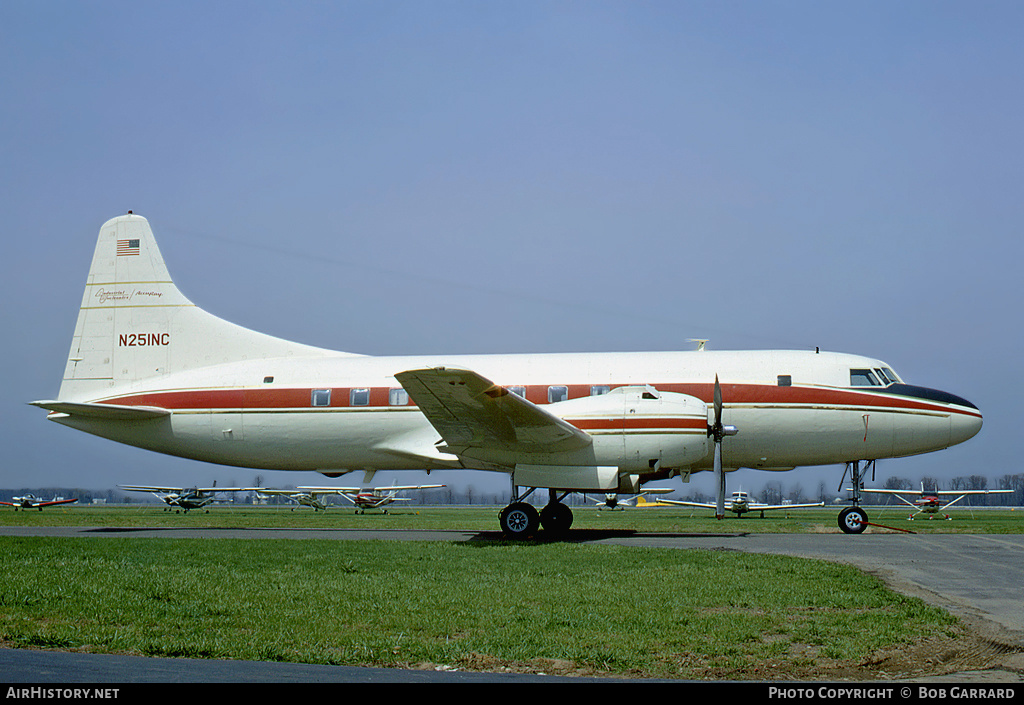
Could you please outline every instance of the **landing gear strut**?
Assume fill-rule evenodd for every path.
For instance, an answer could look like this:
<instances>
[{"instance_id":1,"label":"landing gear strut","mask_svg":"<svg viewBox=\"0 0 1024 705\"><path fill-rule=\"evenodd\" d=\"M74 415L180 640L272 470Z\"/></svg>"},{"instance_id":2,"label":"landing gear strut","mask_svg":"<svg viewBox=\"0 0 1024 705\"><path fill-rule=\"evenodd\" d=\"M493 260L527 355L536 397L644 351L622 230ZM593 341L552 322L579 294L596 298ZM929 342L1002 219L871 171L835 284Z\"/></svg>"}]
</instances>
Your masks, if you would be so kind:
<instances>
[{"instance_id":1,"label":"landing gear strut","mask_svg":"<svg viewBox=\"0 0 1024 705\"><path fill-rule=\"evenodd\" d=\"M844 471L843 480L848 470L851 476L852 492L851 502L853 506L844 509L838 516L838 526L844 533L853 534L860 534L867 528L868 518L867 513L859 506L861 501L864 479L869 467L874 477L875 460L867 460L861 469L861 461L849 461ZM842 492L842 479L838 490Z\"/></svg>"}]
</instances>

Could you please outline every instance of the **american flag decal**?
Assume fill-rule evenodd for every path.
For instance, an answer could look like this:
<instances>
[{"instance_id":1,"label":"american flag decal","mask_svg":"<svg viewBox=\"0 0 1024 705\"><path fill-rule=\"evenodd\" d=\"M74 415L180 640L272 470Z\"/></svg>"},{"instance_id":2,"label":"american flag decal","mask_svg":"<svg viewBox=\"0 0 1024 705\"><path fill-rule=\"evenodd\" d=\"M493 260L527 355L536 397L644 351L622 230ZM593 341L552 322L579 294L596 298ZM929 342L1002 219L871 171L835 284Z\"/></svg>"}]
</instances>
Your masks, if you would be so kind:
<instances>
[{"instance_id":1,"label":"american flag decal","mask_svg":"<svg viewBox=\"0 0 1024 705\"><path fill-rule=\"evenodd\" d=\"M140 239L123 239L121 240L117 240L117 245L116 252L117 256L131 256L140 254Z\"/></svg>"}]
</instances>

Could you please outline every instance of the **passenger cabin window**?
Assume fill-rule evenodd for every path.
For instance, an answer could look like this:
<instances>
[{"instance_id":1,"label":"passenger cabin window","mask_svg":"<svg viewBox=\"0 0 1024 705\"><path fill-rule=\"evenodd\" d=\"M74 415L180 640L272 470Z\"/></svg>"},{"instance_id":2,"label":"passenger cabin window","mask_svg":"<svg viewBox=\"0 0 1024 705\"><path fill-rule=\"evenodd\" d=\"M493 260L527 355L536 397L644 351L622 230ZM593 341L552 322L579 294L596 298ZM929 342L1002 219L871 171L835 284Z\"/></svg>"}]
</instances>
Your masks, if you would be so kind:
<instances>
[{"instance_id":1,"label":"passenger cabin window","mask_svg":"<svg viewBox=\"0 0 1024 705\"><path fill-rule=\"evenodd\" d=\"M263 380L265 384L273 383L275 377L271 376L265 376Z\"/></svg>"},{"instance_id":2,"label":"passenger cabin window","mask_svg":"<svg viewBox=\"0 0 1024 705\"><path fill-rule=\"evenodd\" d=\"M370 390L366 388L355 388L350 390L350 406L367 406L369 403Z\"/></svg>"},{"instance_id":3,"label":"passenger cabin window","mask_svg":"<svg viewBox=\"0 0 1024 705\"><path fill-rule=\"evenodd\" d=\"M606 385L594 385L596 386L591 386L590 393L591 396L598 396L608 394L610 390L610 387Z\"/></svg>"},{"instance_id":4,"label":"passenger cabin window","mask_svg":"<svg viewBox=\"0 0 1024 705\"><path fill-rule=\"evenodd\" d=\"M392 406L404 406L408 404L409 398L407 391L403 388L393 388L389 390L389 404Z\"/></svg>"},{"instance_id":5,"label":"passenger cabin window","mask_svg":"<svg viewBox=\"0 0 1024 705\"><path fill-rule=\"evenodd\" d=\"M524 386L509 386L505 388L510 392L519 396L522 398L526 399L526 390Z\"/></svg>"},{"instance_id":6,"label":"passenger cabin window","mask_svg":"<svg viewBox=\"0 0 1024 705\"><path fill-rule=\"evenodd\" d=\"M851 386L883 386L874 372L869 369L850 369Z\"/></svg>"},{"instance_id":7,"label":"passenger cabin window","mask_svg":"<svg viewBox=\"0 0 1024 705\"><path fill-rule=\"evenodd\" d=\"M792 386L792 379L791 375L778 375L777 380L778 386Z\"/></svg>"},{"instance_id":8,"label":"passenger cabin window","mask_svg":"<svg viewBox=\"0 0 1024 705\"><path fill-rule=\"evenodd\" d=\"M325 407L330 405L331 389L314 389L311 393L311 405L315 407Z\"/></svg>"},{"instance_id":9,"label":"passenger cabin window","mask_svg":"<svg viewBox=\"0 0 1024 705\"><path fill-rule=\"evenodd\" d=\"M550 386L548 389L548 403L554 403L566 400L568 397L568 390L566 386Z\"/></svg>"}]
</instances>

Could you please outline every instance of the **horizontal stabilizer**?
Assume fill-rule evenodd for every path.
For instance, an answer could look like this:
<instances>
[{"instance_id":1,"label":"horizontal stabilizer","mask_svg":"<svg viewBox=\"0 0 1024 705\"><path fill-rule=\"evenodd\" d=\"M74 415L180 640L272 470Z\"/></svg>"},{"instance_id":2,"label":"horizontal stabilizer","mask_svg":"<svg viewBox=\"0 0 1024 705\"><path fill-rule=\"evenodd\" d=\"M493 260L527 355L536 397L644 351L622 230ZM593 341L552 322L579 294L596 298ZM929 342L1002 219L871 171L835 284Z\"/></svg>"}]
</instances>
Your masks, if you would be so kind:
<instances>
[{"instance_id":1,"label":"horizontal stabilizer","mask_svg":"<svg viewBox=\"0 0 1024 705\"><path fill-rule=\"evenodd\" d=\"M29 404L48 410L73 416L115 420L144 420L165 417L171 414L170 410L157 407L139 406L130 406L94 403L52 401L36 401Z\"/></svg>"}]
</instances>

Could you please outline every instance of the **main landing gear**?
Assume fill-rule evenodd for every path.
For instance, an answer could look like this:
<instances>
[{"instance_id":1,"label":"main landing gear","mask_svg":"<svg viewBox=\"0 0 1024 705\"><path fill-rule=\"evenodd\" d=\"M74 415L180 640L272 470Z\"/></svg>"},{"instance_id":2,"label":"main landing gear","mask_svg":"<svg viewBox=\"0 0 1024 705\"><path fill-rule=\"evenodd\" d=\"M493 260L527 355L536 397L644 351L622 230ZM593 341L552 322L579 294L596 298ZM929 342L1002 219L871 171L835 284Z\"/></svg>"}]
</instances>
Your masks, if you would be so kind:
<instances>
[{"instance_id":1,"label":"main landing gear","mask_svg":"<svg viewBox=\"0 0 1024 705\"><path fill-rule=\"evenodd\" d=\"M513 501L499 512L499 522L504 535L511 539L523 539L535 536L541 527L549 534L556 537L564 536L572 525L573 519L572 511L561 501L568 493L558 496L556 490L549 490L549 502L538 513L534 506L524 501L536 488L531 488L524 496L519 496L517 487L513 485Z\"/></svg>"},{"instance_id":2,"label":"main landing gear","mask_svg":"<svg viewBox=\"0 0 1024 705\"><path fill-rule=\"evenodd\" d=\"M849 461L844 471L843 480L846 476L846 472L850 471L852 487L852 494L851 501L853 505L841 511L837 518L839 527L844 533L855 534L862 533L868 526L868 517L866 512L860 505L865 475L870 467L873 477L875 465L874 459L866 461ZM842 479L838 490L842 492ZM865 463L862 469L861 462Z\"/></svg>"}]
</instances>

